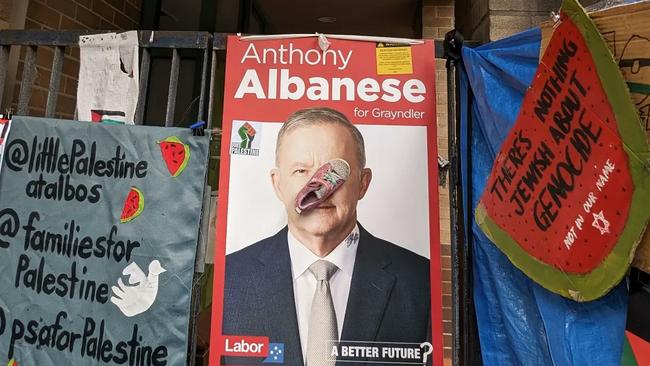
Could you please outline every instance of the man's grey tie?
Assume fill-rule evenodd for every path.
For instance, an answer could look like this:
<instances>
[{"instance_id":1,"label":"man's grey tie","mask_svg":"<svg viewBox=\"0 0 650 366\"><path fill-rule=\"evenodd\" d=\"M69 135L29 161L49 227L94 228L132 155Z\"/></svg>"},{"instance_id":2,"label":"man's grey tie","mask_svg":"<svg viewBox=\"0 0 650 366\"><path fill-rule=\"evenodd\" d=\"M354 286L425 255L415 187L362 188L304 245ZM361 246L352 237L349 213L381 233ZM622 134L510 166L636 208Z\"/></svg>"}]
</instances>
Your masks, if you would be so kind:
<instances>
[{"instance_id":1,"label":"man's grey tie","mask_svg":"<svg viewBox=\"0 0 650 366\"><path fill-rule=\"evenodd\" d=\"M335 360L328 360L331 358L328 351L328 346L331 341L338 341L338 332L336 316L332 298L329 286L329 280L338 269L333 263L323 260L318 260L308 268L317 280L317 284L311 308L308 332L306 366L331 366L335 365Z\"/></svg>"}]
</instances>

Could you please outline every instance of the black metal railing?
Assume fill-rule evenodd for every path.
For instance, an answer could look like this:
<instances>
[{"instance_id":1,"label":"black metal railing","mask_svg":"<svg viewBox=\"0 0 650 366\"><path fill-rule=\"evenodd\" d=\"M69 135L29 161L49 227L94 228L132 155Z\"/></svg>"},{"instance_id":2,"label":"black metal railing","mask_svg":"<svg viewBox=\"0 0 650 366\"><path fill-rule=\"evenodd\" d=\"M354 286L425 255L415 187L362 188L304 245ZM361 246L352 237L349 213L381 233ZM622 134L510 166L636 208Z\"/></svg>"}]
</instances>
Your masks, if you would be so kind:
<instances>
[{"instance_id":1,"label":"black metal railing","mask_svg":"<svg viewBox=\"0 0 650 366\"><path fill-rule=\"evenodd\" d=\"M178 92L181 50L201 50L202 56L197 121L207 121L207 127L211 127L215 89L214 76L216 65L216 51L225 50L225 34L200 32L138 31L138 35L141 54L140 77L140 88L134 120L135 124L142 124L145 116L147 93L150 82L151 51L155 49L171 50L172 54L165 118L165 126L173 126L177 92ZM54 47L54 52L44 117L54 117L57 105L66 50L71 47L78 47L79 36L84 35L102 33L106 31L55 31L33 30L0 30L0 100L2 100L8 73L9 56L11 48L19 46L25 47L24 64L15 114L25 115L29 114L29 104L37 71L37 61L36 56L38 47ZM10 106L2 105L0 110L5 110Z\"/></svg>"},{"instance_id":2,"label":"black metal railing","mask_svg":"<svg viewBox=\"0 0 650 366\"><path fill-rule=\"evenodd\" d=\"M134 124L143 124L146 117L148 92L151 85L151 74L152 54L156 49L171 50L171 64L165 112L164 124L167 128L174 126L182 51L192 50L202 52L200 83L196 121L206 121L206 129L211 129L217 143L221 133L217 126L213 126L214 114L220 104L219 97L223 95L218 80L220 76L217 70L218 52L226 50L226 34L220 33L160 31L138 31L140 54L140 69L139 92L134 119ZM66 52L70 47L78 47L79 36L109 32L102 31L0 30L0 102L2 101L7 78L10 52L12 47L25 47L24 63L15 114L28 115L32 90L37 74L37 47L53 47L54 51L44 116L50 118L55 117L60 91L63 66ZM198 286L203 273L197 269L192 294L192 312L190 328L189 357L188 364L193 366L196 354L196 337L197 307L200 302L200 293ZM455 91L456 79L453 72L448 71L448 81L449 99L453 101L456 95ZM458 274L468 271L467 263L457 265L454 259L453 269L455 282L459 280ZM442 41L435 41L435 59L446 59ZM453 301L455 305L471 300L467 294L454 291ZM460 346L461 334L455 334L454 349L454 361L458 362L458 352L466 349ZM454 130L455 110L452 106L449 112L450 124L449 131ZM457 150L455 138L450 137L449 154ZM458 246L456 234L459 229L452 224L453 246ZM0 105L0 111L6 111L14 102L10 101L5 105ZM204 253L198 252L197 263L205 260ZM457 177L453 174L450 185L455 186ZM451 210L460 210L455 201L451 206ZM207 235L207 225L203 225L202 235ZM458 325L454 329L455 333L463 331ZM453 321L462 323L457 314ZM458 161L452 158L452 164L457 165ZM202 213L209 218L209 210ZM211 155L211 160L220 158Z\"/></svg>"},{"instance_id":3,"label":"black metal railing","mask_svg":"<svg viewBox=\"0 0 650 366\"><path fill-rule=\"evenodd\" d=\"M198 93L198 109L196 117L198 121L205 121L208 129L212 128L215 88L215 72L217 65L217 52L225 50L225 35L200 32L138 31L140 54L140 69L139 92L134 119L134 124L143 124L146 110L151 71L151 52L157 49L170 50L172 55L165 114L165 128L174 126L181 59L181 51L190 50L202 52L201 63L200 87ZM52 65L38 65L42 67L51 67L50 79L47 89L47 99L44 109L44 116L50 118L55 117L60 92L63 67L66 51L73 47L78 47L79 36L93 34L104 33L109 31L54 31L32 30L0 30L0 101L2 101L9 70L9 58L12 47L25 47L23 71L14 115L30 115L30 101L37 74L37 54L39 47L52 47L54 51ZM194 277L191 300L192 313L190 319L188 358L188 365L195 365L196 349L197 323L201 292L199 286L204 275L203 266L198 266ZM208 229L207 220L210 211L209 207L204 207L201 232L200 245L206 245ZM196 263L205 261L205 250L198 250ZM14 103L13 99L0 106L0 111L8 110ZM204 206L209 206L209 191L207 202Z\"/></svg>"}]
</instances>

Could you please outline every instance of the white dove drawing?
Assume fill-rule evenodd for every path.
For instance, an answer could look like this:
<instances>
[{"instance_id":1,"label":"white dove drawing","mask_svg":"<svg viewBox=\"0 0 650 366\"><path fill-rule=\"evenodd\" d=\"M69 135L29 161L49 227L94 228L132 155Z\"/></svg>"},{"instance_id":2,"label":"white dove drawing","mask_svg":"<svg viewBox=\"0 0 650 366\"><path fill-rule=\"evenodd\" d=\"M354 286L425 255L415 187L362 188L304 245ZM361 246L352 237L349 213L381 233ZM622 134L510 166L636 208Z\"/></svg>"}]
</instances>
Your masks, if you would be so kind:
<instances>
[{"instance_id":1,"label":"white dove drawing","mask_svg":"<svg viewBox=\"0 0 650 366\"><path fill-rule=\"evenodd\" d=\"M128 281L129 285L125 285L120 277L117 282L118 286L112 286L113 295L110 300L113 303L120 309L125 316L130 317L140 314L148 310L153 304L157 296L160 274L166 272L158 260L153 260L148 267L149 272L146 276L140 267L134 262L125 267L121 274L128 277Z\"/></svg>"}]
</instances>

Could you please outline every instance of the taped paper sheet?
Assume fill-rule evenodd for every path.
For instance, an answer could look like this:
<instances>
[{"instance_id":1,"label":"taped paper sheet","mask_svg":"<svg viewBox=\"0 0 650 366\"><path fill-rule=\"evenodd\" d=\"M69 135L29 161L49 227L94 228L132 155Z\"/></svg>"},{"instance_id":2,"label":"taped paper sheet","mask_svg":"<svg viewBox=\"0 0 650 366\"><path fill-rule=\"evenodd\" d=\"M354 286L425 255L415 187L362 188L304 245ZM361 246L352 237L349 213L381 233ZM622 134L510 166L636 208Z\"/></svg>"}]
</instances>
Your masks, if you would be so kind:
<instances>
[{"instance_id":1,"label":"taped paper sheet","mask_svg":"<svg viewBox=\"0 0 650 366\"><path fill-rule=\"evenodd\" d=\"M82 121L103 122L109 122L121 124L133 124L135 111L139 93L139 70L138 41L137 30L123 33L108 33L84 36L79 37L80 58L79 85L77 95L77 103L78 119Z\"/></svg>"}]
</instances>

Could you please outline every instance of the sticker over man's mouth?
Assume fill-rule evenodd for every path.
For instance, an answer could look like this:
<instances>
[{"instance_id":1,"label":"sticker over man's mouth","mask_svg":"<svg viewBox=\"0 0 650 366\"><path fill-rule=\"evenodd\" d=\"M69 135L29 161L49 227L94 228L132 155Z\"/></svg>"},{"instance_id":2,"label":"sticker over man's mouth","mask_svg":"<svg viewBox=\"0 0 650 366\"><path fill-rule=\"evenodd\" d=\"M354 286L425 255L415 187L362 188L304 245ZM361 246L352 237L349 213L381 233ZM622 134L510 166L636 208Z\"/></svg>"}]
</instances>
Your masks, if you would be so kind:
<instances>
[{"instance_id":1,"label":"sticker over man's mouth","mask_svg":"<svg viewBox=\"0 0 650 366\"><path fill-rule=\"evenodd\" d=\"M317 207L326 200L349 178L350 172L350 167L347 161L337 158L329 161L320 167L301 190L296 197L296 205L295 210L299 214Z\"/></svg>"}]
</instances>

